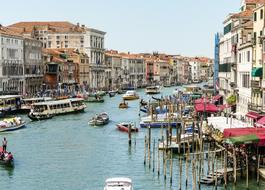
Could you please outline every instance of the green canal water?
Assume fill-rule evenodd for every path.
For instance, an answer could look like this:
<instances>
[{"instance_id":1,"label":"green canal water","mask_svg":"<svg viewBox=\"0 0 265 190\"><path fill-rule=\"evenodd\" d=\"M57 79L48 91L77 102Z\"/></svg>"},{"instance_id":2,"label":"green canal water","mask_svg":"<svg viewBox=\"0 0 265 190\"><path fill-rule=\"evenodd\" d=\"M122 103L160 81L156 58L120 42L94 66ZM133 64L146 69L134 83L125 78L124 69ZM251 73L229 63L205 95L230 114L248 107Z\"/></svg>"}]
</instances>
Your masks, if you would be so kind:
<instances>
[{"instance_id":1,"label":"green canal water","mask_svg":"<svg viewBox=\"0 0 265 190\"><path fill-rule=\"evenodd\" d=\"M25 190L103 190L105 180L110 177L125 176L132 178L135 190L149 190L178 189L179 185L179 174L175 160L173 164L173 183L170 188L169 177L165 183L162 174L158 179L157 172L153 173L152 168L144 167L144 137L146 134L146 129L140 129L139 133L133 135L131 148L128 147L128 134L117 130L115 124L122 121L132 121L139 124L139 101L133 101L129 102L130 109L124 110L119 110L118 105L122 99L120 94L112 98L105 97L105 102L101 104L88 104L84 113L54 117L53 119L44 121L31 122L26 115L21 115L27 122L26 128L18 131L2 134L0 134L0 138L7 137L8 141L8 149L13 152L15 159L15 164L14 168L7 168L0 165L0 189ZM87 124L88 120L95 114L105 111L109 113L111 121L107 126L101 127L92 127ZM192 189L192 176L191 169L189 169L188 184L187 188L185 186L185 169L183 165L182 188L183 189ZM265 189L265 185L262 181L258 188L254 181L250 181L250 189ZM229 189L241 189L245 187L245 181L243 180L238 182L237 187L229 187ZM174 88L163 88L163 95L171 94ZM152 132L153 137L158 138L160 133L160 129L154 129ZM214 187L201 185L201 189L211 190ZM142 89L138 91L142 98L147 98ZM217 189L224 189L221 186Z\"/></svg>"}]
</instances>

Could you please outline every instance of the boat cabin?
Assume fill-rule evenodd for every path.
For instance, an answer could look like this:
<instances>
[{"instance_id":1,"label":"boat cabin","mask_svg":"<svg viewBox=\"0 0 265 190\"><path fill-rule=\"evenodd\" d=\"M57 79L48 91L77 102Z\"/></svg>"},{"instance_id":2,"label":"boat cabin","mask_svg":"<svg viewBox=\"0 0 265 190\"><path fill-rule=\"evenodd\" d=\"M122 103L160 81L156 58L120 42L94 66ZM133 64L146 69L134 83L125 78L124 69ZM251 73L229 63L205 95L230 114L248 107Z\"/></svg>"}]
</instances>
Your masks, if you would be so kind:
<instances>
[{"instance_id":1,"label":"boat cabin","mask_svg":"<svg viewBox=\"0 0 265 190\"><path fill-rule=\"evenodd\" d=\"M2 95L4 96L0 96L0 112L4 112L7 113L13 111L15 111L19 109L21 105L21 97L23 96L19 95Z\"/></svg>"}]
</instances>

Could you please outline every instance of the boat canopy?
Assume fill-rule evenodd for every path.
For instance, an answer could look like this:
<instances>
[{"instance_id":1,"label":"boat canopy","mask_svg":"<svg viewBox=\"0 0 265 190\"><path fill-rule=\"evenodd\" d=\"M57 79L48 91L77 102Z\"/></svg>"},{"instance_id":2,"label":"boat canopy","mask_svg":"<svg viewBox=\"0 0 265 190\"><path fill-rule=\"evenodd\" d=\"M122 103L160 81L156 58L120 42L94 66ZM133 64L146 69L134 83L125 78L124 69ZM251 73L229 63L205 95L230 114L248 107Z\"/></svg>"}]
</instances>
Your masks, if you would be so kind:
<instances>
[{"instance_id":1,"label":"boat canopy","mask_svg":"<svg viewBox=\"0 0 265 190\"><path fill-rule=\"evenodd\" d=\"M259 119L256 123L257 126L263 127L265 124L265 116L263 116L263 117Z\"/></svg>"}]
</instances>

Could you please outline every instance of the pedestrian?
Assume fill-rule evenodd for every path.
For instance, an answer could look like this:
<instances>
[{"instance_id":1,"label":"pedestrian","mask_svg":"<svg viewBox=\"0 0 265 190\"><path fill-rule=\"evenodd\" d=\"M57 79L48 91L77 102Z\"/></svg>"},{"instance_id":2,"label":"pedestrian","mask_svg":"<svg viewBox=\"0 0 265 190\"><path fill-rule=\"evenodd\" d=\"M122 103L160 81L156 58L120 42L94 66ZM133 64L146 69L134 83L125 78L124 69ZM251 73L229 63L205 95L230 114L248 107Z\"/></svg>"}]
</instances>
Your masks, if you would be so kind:
<instances>
[{"instance_id":1,"label":"pedestrian","mask_svg":"<svg viewBox=\"0 0 265 190\"><path fill-rule=\"evenodd\" d=\"M2 142L3 150L3 152L6 152L7 145L7 141L5 137L4 138Z\"/></svg>"}]
</instances>

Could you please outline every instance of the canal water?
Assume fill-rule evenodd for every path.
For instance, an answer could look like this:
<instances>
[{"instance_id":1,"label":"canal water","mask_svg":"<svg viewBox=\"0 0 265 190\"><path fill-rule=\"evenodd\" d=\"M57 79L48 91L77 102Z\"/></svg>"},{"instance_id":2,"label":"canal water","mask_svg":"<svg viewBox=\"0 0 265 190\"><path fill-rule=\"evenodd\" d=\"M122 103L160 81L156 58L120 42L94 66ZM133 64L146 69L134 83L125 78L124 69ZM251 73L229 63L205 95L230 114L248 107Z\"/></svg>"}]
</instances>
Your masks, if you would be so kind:
<instances>
[{"instance_id":1,"label":"canal water","mask_svg":"<svg viewBox=\"0 0 265 190\"><path fill-rule=\"evenodd\" d=\"M50 120L33 122L28 119L26 115L21 115L27 122L26 128L18 131L2 134L0 134L0 138L7 137L8 141L8 149L13 152L15 159L15 164L14 168L7 168L0 165L0 189L25 190L99 190L103 190L105 179L111 177L126 176L132 178L135 190L152 190L175 189L179 188L179 172L175 160L173 164L173 183L171 188L169 181L169 174L165 184L162 172L158 179L157 172L153 173L152 168L144 167L144 137L146 134L146 129L140 129L139 133L133 135L131 148L128 147L128 134L118 131L115 125L122 121L133 121L137 126L139 123L139 101L133 101L129 102L129 109L125 110L119 110L118 105L122 100L121 95L117 95L113 98L105 97L105 103L100 103L88 104L84 113L61 116L55 117ZM109 113L111 121L109 124L103 127L93 127L88 125L88 120L96 113L105 112ZM263 182L258 188L254 181L250 181L250 189L265 189ZM238 182L237 187L229 187L229 189L242 189L245 185L245 180ZM173 88L164 88L162 95L172 94ZM192 174L190 168L189 173L189 183L187 189L192 189ZM160 129L153 129L152 135L158 138L160 133ZM182 189L185 189L185 171L183 168L182 185ZM138 92L142 98L148 99L143 90L139 90ZM201 189L215 189L210 186L202 186ZM217 189L223 189L221 186Z\"/></svg>"}]
</instances>

